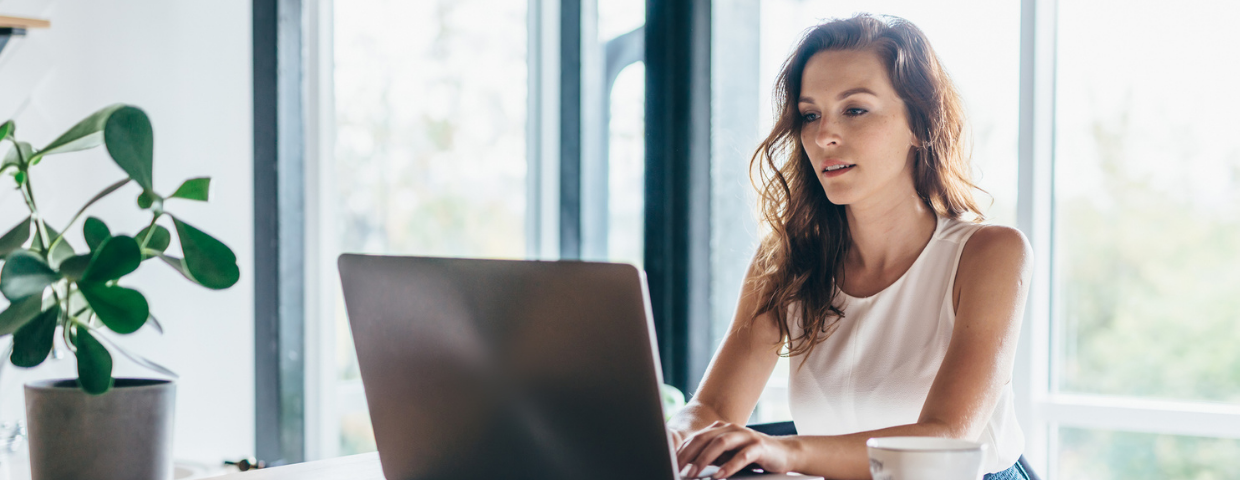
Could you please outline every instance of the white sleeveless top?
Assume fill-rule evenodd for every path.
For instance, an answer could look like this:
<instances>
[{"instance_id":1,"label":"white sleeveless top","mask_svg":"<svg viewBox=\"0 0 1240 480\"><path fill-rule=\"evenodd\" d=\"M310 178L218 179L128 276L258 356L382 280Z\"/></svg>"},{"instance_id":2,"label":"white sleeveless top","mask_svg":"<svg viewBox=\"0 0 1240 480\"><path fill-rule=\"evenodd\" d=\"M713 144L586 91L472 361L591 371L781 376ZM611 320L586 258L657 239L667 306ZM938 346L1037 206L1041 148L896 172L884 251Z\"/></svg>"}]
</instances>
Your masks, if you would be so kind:
<instances>
[{"instance_id":1,"label":"white sleeveless top","mask_svg":"<svg viewBox=\"0 0 1240 480\"><path fill-rule=\"evenodd\" d=\"M955 316L951 293L961 253L967 240L981 225L939 217L932 238L907 272L894 283L877 294L862 299L840 294L844 314L833 333L808 354L792 357L789 391L790 408L799 435L840 435L916 423L951 340ZM988 445L984 471L991 474L1011 467L1023 452L1024 440L1013 405L1013 392L1010 382L1004 388L986 426L977 441ZM794 337L800 334L798 309L793 308L789 315Z\"/></svg>"}]
</instances>

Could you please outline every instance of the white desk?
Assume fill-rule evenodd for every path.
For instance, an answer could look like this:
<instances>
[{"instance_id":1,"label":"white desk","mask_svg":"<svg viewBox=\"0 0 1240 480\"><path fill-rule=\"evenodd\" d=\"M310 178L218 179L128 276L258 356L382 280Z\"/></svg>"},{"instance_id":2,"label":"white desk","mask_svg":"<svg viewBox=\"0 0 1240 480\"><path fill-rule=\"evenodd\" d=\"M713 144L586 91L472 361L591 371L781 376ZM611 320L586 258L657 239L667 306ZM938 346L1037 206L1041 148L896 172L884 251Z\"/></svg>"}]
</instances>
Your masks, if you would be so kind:
<instances>
[{"instance_id":1,"label":"white desk","mask_svg":"<svg viewBox=\"0 0 1240 480\"><path fill-rule=\"evenodd\" d=\"M24 443L14 450L0 449L0 480L31 480L31 475L28 451ZM218 463L207 464L198 462L180 461L174 461L173 480L200 480L212 477L216 477L230 470L235 471L235 467L227 467Z\"/></svg>"},{"instance_id":2,"label":"white desk","mask_svg":"<svg viewBox=\"0 0 1240 480\"><path fill-rule=\"evenodd\" d=\"M212 478L206 480L385 480L382 472L377 453L363 454L318 461L231 474ZM762 480L822 480L821 477L805 477L795 474L764 476Z\"/></svg>"},{"instance_id":3,"label":"white desk","mask_svg":"<svg viewBox=\"0 0 1240 480\"><path fill-rule=\"evenodd\" d=\"M212 478L212 480L385 480L381 468L377 453L369 453L257 470L231 474Z\"/></svg>"}]
</instances>

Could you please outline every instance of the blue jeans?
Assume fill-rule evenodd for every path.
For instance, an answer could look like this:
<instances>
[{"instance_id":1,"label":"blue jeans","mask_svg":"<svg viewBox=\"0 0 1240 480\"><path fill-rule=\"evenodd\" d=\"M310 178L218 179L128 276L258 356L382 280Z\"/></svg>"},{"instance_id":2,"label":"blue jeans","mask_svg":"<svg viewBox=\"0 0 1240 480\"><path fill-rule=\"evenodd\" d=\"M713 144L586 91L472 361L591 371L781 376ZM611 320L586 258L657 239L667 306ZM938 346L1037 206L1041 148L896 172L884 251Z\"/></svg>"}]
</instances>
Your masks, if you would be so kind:
<instances>
[{"instance_id":1,"label":"blue jeans","mask_svg":"<svg viewBox=\"0 0 1240 480\"><path fill-rule=\"evenodd\" d=\"M984 475L983 480L1029 480L1029 476L1018 462L1008 469L998 472Z\"/></svg>"}]
</instances>

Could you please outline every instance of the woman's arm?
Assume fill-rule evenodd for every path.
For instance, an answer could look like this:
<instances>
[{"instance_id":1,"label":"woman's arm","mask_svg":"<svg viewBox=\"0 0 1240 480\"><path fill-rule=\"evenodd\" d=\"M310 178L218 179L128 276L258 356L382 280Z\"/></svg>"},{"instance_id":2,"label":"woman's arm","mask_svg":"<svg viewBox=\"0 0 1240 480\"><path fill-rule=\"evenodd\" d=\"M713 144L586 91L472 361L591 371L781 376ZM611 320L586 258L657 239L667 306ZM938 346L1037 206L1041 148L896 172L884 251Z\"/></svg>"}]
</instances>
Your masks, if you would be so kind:
<instances>
[{"instance_id":1,"label":"woman's arm","mask_svg":"<svg viewBox=\"0 0 1240 480\"><path fill-rule=\"evenodd\" d=\"M750 415L776 364L780 347L780 334L772 315L768 313L751 320L750 316L757 304L756 291L751 285L753 270L752 264L744 284L732 324L710 364L696 393L684 408L667 422L677 448L692 434L720 421L744 425Z\"/></svg>"},{"instance_id":2,"label":"woman's arm","mask_svg":"<svg viewBox=\"0 0 1240 480\"><path fill-rule=\"evenodd\" d=\"M681 466L692 463L691 475L714 462L727 451L735 455L721 467L718 477L730 476L749 463L757 463L770 471L794 471L834 478L869 478L868 459L865 443L868 438L884 436L935 436L976 440L985 428L1004 386L1009 383L1032 266L1031 249L1019 231L1010 228L990 226L979 230L967 243L962 254L953 293L956 319L950 344L917 423L878 430L838 436L768 437L733 423L716 425L695 435L677 454Z\"/></svg>"}]
</instances>

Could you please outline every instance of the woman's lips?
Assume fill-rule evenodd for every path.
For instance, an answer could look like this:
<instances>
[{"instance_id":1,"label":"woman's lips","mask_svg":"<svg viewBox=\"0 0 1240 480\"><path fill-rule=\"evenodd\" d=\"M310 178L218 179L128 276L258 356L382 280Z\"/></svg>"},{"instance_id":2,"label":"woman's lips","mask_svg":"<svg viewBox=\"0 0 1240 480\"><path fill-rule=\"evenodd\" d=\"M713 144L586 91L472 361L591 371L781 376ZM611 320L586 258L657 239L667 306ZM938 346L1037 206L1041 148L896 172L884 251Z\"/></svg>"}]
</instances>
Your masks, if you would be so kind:
<instances>
[{"instance_id":1,"label":"woman's lips","mask_svg":"<svg viewBox=\"0 0 1240 480\"><path fill-rule=\"evenodd\" d=\"M822 174L826 177L830 178L842 175L850 171L857 166L854 164L837 164L824 167Z\"/></svg>"}]
</instances>

